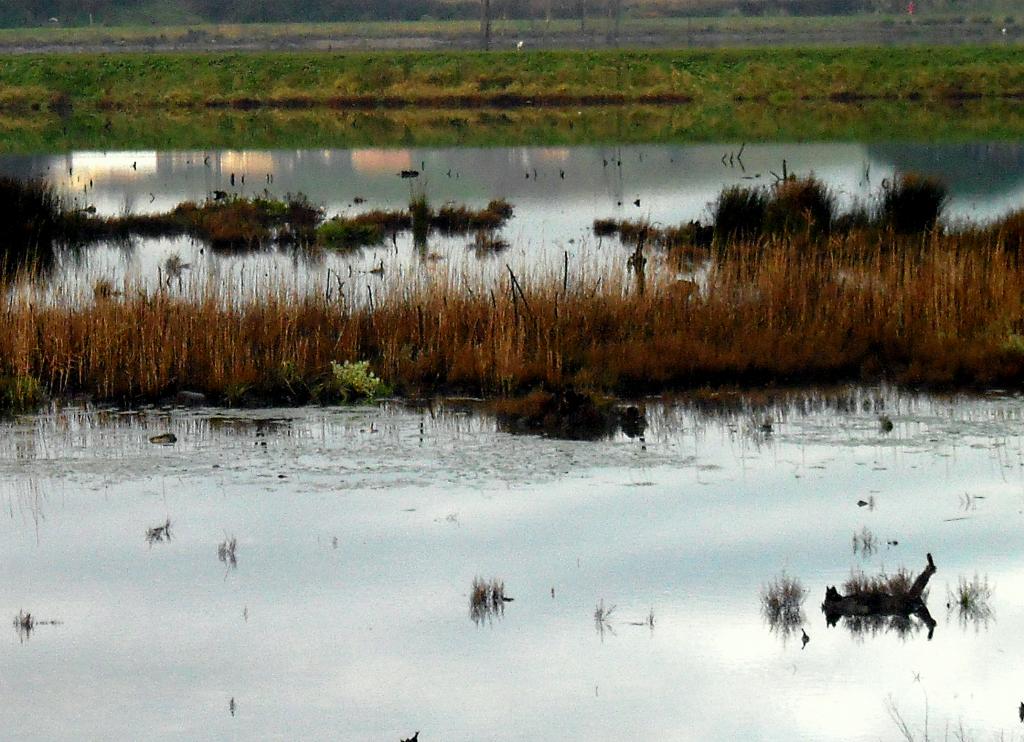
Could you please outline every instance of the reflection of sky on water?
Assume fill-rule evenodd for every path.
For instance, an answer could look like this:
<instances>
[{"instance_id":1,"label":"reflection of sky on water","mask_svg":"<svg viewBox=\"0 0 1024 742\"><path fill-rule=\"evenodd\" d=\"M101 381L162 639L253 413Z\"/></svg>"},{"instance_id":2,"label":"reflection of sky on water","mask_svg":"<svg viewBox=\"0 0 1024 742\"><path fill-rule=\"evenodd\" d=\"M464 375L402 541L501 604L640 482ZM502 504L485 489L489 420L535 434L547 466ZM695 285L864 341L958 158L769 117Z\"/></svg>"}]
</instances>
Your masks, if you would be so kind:
<instances>
[{"instance_id":1,"label":"reflection of sky on water","mask_svg":"<svg viewBox=\"0 0 1024 742\"><path fill-rule=\"evenodd\" d=\"M743 149L742 165L722 163L722 155L739 152L741 143L674 145L404 149L172 152L80 152L50 156L0 156L0 173L49 177L75 204L96 206L100 213L167 211L184 200L204 200L216 189L246 195L304 193L332 214L380 208L404 208L413 192L423 190L435 206L447 201L481 207L491 198L507 198L517 211L503 234L514 248L497 263L529 264L560 260L565 249L573 253L597 242L590 231L594 218L644 218L667 225L707 217L707 206L727 184L770 184L786 160L788 172L815 173L834 187L843 205L870 198L895 170L928 172L944 178L952 191L947 218L985 221L1024 205L1024 158L1019 144L999 142L967 144L900 144L798 143L748 144ZM217 259L189 240L142 242L140 250L93 249L86 266L68 265L67 274L90 276L155 275L159 266L174 252L198 271L211 272ZM383 247L347 256L328 256L312 270L367 270L381 261L415 270L420 261L407 234L393 250ZM268 254L233 261L289 280L311 267L289 255ZM478 262L462 238L432 239L428 250L458 267ZM406 181L397 176L404 169L422 170L421 178Z\"/></svg>"},{"instance_id":2,"label":"reflection of sky on water","mask_svg":"<svg viewBox=\"0 0 1024 742\"><path fill-rule=\"evenodd\" d=\"M913 724L923 723L926 693L933 730L960 720L981 739L1016 723L1018 665L1012 651L1024 625L1024 566L1018 553L1024 456L1020 400L959 401L882 397L896 429L882 436L874 411L772 410L773 433L760 433L761 412L710 418L682 410L651 410L645 452L638 440L580 443L506 436L478 416L375 410L288 410L240 414L238 421L200 413L97 417L70 411L6 426L0 442L0 500L9 517L0 522L0 619L23 608L64 623L39 627L25 644L10 627L0 673L5 698L0 725L13 738L399 738L421 729L421 739L888 739L897 736L883 705L890 693ZM929 605L939 624L934 638L854 637L841 628L826 629L818 607L826 585L843 582L852 567L920 570L927 550L937 558ZM759 589L784 570L807 586L808 648L770 633L760 616ZM946 586L978 571L995 584L993 623L964 630L944 609ZM475 576L502 578L513 601L500 621L477 628L468 617L468 588ZM851 552L851 535L867 526L884 545L867 560ZM215 549L226 535L238 536L238 569L227 572ZM599 599L617 606L604 641L594 630L593 610ZM144 531L170 516L173 540L147 546ZM146 436L169 429L180 437L175 447L152 447ZM632 626L654 608L655 630ZM284 419L257 430L252 417ZM964 493L984 497L965 509ZM874 510L855 505L873 494Z\"/></svg>"}]
</instances>

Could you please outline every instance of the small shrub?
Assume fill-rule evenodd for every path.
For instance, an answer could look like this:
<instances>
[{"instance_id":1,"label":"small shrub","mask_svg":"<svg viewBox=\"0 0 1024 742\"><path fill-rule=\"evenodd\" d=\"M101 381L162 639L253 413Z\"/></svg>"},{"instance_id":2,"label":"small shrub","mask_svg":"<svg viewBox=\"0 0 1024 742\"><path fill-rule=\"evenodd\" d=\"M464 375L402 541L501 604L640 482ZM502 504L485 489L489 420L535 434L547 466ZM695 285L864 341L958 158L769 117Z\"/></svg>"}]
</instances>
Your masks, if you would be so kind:
<instances>
[{"instance_id":1,"label":"small shrub","mask_svg":"<svg viewBox=\"0 0 1024 742\"><path fill-rule=\"evenodd\" d=\"M884 183L881 193L877 217L881 226L889 228L900 234L914 234L928 231L934 228L948 200L948 189L939 179L915 174L897 174L892 180Z\"/></svg>"},{"instance_id":2,"label":"small shrub","mask_svg":"<svg viewBox=\"0 0 1024 742\"><path fill-rule=\"evenodd\" d=\"M335 401L348 402L371 401L390 393L388 386L370 370L369 362L365 361L338 363L332 360L330 372L327 379L319 388L316 396L323 402Z\"/></svg>"},{"instance_id":3,"label":"small shrub","mask_svg":"<svg viewBox=\"0 0 1024 742\"><path fill-rule=\"evenodd\" d=\"M739 186L732 186L724 189L713 206L714 237L719 244L732 239L757 239L761 234L764 226L768 200L768 195L763 188L750 188Z\"/></svg>"},{"instance_id":4,"label":"small shrub","mask_svg":"<svg viewBox=\"0 0 1024 742\"><path fill-rule=\"evenodd\" d=\"M791 178L777 183L773 188L765 211L765 231L771 234L780 235L809 232L813 237L829 234L836 216L836 197L824 183L813 177L799 179Z\"/></svg>"}]
</instances>

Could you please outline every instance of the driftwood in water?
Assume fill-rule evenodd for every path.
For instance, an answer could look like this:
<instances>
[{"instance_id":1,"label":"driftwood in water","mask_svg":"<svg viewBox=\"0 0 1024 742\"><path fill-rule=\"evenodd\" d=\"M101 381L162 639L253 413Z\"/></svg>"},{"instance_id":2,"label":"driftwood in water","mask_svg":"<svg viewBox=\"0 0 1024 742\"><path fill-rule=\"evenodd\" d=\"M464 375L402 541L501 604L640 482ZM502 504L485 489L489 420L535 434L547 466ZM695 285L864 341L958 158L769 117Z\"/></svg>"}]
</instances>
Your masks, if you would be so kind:
<instances>
[{"instance_id":1,"label":"driftwood in water","mask_svg":"<svg viewBox=\"0 0 1024 742\"><path fill-rule=\"evenodd\" d=\"M851 621L860 621L864 619L882 619L889 618L906 620L915 615L928 629L928 639L932 638L936 623L932 617L923 598L923 594L931 577L937 570L930 552L927 556L927 565L910 586L903 590L887 591L883 588L852 591L844 596L833 586L827 587L822 609L829 626L835 626L842 617Z\"/></svg>"}]
</instances>

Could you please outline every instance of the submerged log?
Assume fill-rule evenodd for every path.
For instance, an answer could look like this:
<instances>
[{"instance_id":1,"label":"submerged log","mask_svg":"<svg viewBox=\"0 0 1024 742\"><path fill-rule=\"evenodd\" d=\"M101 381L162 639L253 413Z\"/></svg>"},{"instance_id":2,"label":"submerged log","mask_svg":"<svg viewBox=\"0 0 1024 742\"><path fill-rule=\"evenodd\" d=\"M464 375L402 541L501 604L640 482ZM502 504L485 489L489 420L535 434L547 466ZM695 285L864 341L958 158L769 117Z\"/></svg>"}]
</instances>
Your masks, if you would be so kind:
<instances>
[{"instance_id":1,"label":"submerged log","mask_svg":"<svg viewBox=\"0 0 1024 742\"><path fill-rule=\"evenodd\" d=\"M853 591L844 596L833 586L828 587L821 607L829 626L835 626L841 618L856 620L867 618L884 618L889 617L907 619L914 615L928 627L928 640L932 638L936 623L932 617L923 598L923 594L931 577L937 570L931 554L928 552L926 566L909 588L903 591L895 590L889 593L883 589L874 589L863 591Z\"/></svg>"}]
</instances>

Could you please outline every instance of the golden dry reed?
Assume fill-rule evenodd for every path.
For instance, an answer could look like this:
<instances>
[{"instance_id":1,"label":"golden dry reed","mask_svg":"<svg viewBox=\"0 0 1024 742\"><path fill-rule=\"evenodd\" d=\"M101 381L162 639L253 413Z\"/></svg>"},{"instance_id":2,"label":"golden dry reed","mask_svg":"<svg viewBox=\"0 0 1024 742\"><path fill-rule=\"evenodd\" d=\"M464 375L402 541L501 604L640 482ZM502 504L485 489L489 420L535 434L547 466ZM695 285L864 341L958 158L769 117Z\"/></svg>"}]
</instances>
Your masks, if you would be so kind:
<instances>
[{"instance_id":1,"label":"golden dry reed","mask_svg":"<svg viewBox=\"0 0 1024 742\"><path fill-rule=\"evenodd\" d=\"M178 291L127 286L88 301L55 297L29 285L11 292L0 315L0 375L34 376L53 396L86 393L97 399L119 401L157 398L181 389L199 390L229 401L249 390L271 400L300 381L312 385L329 370L331 360L368 360L375 371L401 394L460 392L489 395L512 394L544 384L629 395L712 385L790 384L855 380L956 387L1020 386L1024 374L1024 267L995 230L948 236L899 237L834 237L809 247L798 239L780 239L717 251L697 281L679 279L677 257L658 252L640 264L643 280L625 267L611 275L585 260L560 267L489 280L457 278L442 270L389 281L372 276L354 298L328 277L314 293L280 285L253 295L209 283Z\"/></svg>"}]
</instances>

